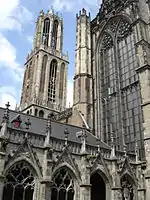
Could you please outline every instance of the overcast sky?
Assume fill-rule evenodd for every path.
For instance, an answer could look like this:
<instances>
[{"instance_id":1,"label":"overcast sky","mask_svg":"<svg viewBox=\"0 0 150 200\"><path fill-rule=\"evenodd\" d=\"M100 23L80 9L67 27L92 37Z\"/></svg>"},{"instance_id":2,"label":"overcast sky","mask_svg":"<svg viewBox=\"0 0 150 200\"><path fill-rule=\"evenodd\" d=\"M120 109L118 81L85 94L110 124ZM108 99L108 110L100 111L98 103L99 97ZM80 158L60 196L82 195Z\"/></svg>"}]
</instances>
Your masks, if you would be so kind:
<instances>
[{"instance_id":1,"label":"overcast sky","mask_svg":"<svg viewBox=\"0 0 150 200\"><path fill-rule=\"evenodd\" d=\"M46 12L52 5L55 10L62 14L64 21L64 52L68 51L69 55L69 59L68 84L68 93L72 94L73 90L73 86L72 81L74 73L74 69L75 47L76 15L83 7L88 10L86 11L91 13L92 18L97 14L100 4L100 0L0 0L0 106L4 106L7 101L9 101L12 109L15 108L15 104L19 104L22 85L24 68L24 65L27 54L32 48L33 37L35 28L35 23L40 10L42 9ZM68 95L68 99L67 101L72 103L72 95Z\"/></svg>"}]
</instances>

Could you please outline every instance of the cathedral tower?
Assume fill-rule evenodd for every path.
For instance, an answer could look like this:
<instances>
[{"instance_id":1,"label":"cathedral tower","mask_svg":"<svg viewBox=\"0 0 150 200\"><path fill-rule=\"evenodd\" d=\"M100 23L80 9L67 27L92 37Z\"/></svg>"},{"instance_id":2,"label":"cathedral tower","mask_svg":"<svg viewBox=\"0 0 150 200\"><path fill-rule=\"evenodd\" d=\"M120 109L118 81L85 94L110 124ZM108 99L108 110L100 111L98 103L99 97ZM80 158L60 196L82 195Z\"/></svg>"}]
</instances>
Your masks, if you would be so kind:
<instances>
[{"instance_id":1,"label":"cathedral tower","mask_svg":"<svg viewBox=\"0 0 150 200\"><path fill-rule=\"evenodd\" d=\"M47 117L50 111L56 112L56 113L61 111L65 109L66 97L67 76L68 62L68 56L63 54L62 50L63 48L63 22L62 18L51 9L45 14L42 10L38 18L35 32L33 45L33 49L30 54L28 54L25 66L24 80L23 83L21 101L21 111L31 114L42 117Z\"/></svg>"},{"instance_id":2,"label":"cathedral tower","mask_svg":"<svg viewBox=\"0 0 150 200\"><path fill-rule=\"evenodd\" d=\"M92 84L91 63L91 47L90 26L90 16L87 16L85 8L84 10L83 8L81 12L80 10L79 17L77 14L76 25L76 61L75 66L74 87L74 98L73 105L75 111L76 109L77 118L79 118L78 114L79 115L81 116L81 121L80 121L75 117L74 119L79 126L85 125L87 124L91 129L92 127L92 116L91 118L92 112Z\"/></svg>"}]
</instances>

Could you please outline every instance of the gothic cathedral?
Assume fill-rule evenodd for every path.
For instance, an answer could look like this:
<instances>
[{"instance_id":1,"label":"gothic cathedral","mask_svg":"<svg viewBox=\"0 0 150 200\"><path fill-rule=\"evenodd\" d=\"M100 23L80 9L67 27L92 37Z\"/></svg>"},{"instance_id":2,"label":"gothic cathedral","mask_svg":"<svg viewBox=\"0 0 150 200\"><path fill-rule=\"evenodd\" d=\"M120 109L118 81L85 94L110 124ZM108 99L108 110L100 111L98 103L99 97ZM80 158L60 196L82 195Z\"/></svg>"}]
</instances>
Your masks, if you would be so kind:
<instances>
[{"instance_id":1,"label":"gothic cathedral","mask_svg":"<svg viewBox=\"0 0 150 200\"><path fill-rule=\"evenodd\" d=\"M33 49L26 59L24 76L20 106L19 110L14 111L9 108L10 104L6 103L6 109L0 107L0 200L150 200L150 194L150 0L103 0L100 9L93 20L84 8L76 16L76 39L73 107L66 108L67 75L69 60L68 55L63 53L63 19L51 9L45 14L42 10L38 16L34 38Z\"/></svg>"}]
</instances>

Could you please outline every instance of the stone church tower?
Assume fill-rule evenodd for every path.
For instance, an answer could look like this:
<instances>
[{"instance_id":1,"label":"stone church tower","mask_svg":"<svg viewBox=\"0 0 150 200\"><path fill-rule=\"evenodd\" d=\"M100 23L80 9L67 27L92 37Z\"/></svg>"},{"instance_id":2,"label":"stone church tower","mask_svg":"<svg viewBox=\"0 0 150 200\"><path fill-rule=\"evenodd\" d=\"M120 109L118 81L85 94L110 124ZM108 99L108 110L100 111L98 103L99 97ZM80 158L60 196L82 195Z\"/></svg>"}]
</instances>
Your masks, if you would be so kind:
<instances>
[{"instance_id":1,"label":"stone church tower","mask_svg":"<svg viewBox=\"0 0 150 200\"><path fill-rule=\"evenodd\" d=\"M53 110L53 113L57 113L65 109L66 103L66 92L67 78L68 60L68 56L63 54L62 50L63 48L63 21L61 17L54 13L52 9L45 14L41 11L37 21L33 45L33 49L29 55L28 53L27 59L25 65L25 69L21 100L21 110L26 113L31 114L36 116L45 117Z\"/></svg>"},{"instance_id":2,"label":"stone church tower","mask_svg":"<svg viewBox=\"0 0 150 200\"><path fill-rule=\"evenodd\" d=\"M74 87L73 109L74 110L72 118L73 118L72 122L74 123L74 122L79 126L89 128L93 127L92 122L92 81L91 60L91 35L90 20L91 22L90 13L88 17L85 9L82 9L76 17L76 47L75 66Z\"/></svg>"},{"instance_id":3,"label":"stone church tower","mask_svg":"<svg viewBox=\"0 0 150 200\"><path fill-rule=\"evenodd\" d=\"M103 0L99 12L92 21L84 9L77 15L76 50L76 58L74 82L74 98L73 107L64 110L66 95L66 82L68 59L62 53L62 19L50 11L46 14L41 11L36 27L33 50L28 56L26 64L21 102L21 106L24 113L10 110L10 104L6 103L6 109L0 108L0 200L107 200L150 200L150 194L150 16L150 0ZM53 111L55 116L49 115Z\"/></svg>"}]
</instances>

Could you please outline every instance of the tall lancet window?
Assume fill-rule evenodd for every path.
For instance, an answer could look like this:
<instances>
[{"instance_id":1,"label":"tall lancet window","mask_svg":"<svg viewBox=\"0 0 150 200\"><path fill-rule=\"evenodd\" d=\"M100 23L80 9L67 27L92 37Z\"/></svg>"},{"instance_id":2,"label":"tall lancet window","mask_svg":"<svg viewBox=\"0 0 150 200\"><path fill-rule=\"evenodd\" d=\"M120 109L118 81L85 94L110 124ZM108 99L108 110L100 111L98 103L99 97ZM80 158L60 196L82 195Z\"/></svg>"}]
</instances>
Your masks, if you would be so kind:
<instances>
[{"instance_id":1,"label":"tall lancet window","mask_svg":"<svg viewBox=\"0 0 150 200\"><path fill-rule=\"evenodd\" d=\"M65 65L63 62L60 69L60 80L59 93L59 100L61 101L63 98L64 82L65 74Z\"/></svg>"},{"instance_id":2,"label":"tall lancet window","mask_svg":"<svg viewBox=\"0 0 150 200\"><path fill-rule=\"evenodd\" d=\"M49 80L48 91L48 101L53 102L55 102L56 92L56 82L57 68L57 62L56 60L52 60L50 66Z\"/></svg>"},{"instance_id":3,"label":"tall lancet window","mask_svg":"<svg viewBox=\"0 0 150 200\"><path fill-rule=\"evenodd\" d=\"M46 68L48 57L47 55L44 55L42 65L41 75L40 82L40 92L44 92L45 78Z\"/></svg>"},{"instance_id":4,"label":"tall lancet window","mask_svg":"<svg viewBox=\"0 0 150 200\"><path fill-rule=\"evenodd\" d=\"M7 173L5 177L4 187L3 194L3 200L33 200L33 196L35 183L34 176L29 167L25 162L19 162L12 166L12 167Z\"/></svg>"},{"instance_id":5,"label":"tall lancet window","mask_svg":"<svg viewBox=\"0 0 150 200\"><path fill-rule=\"evenodd\" d=\"M48 46L49 38L50 24L50 19L48 18L47 17L44 21L43 34L43 43L47 46Z\"/></svg>"},{"instance_id":6,"label":"tall lancet window","mask_svg":"<svg viewBox=\"0 0 150 200\"><path fill-rule=\"evenodd\" d=\"M102 99L100 99L103 109L102 118L103 132L105 133L104 136L104 141L107 142L108 142L109 138L108 140L109 134L108 136L109 124L109 120L110 116L109 114L108 97L108 87L109 89L112 83L112 85L115 84L110 82L114 81L113 79L113 68L115 67L114 58L113 39L111 35L109 33L105 32L102 39L101 48L100 55L101 53L101 66L103 66L101 69L101 93ZM109 75L109 74L111 74L110 78Z\"/></svg>"},{"instance_id":7,"label":"tall lancet window","mask_svg":"<svg viewBox=\"0 0 150 200\"><path fill-rule=\"evenodd\" d=\"M135 138L138 138L138 143L141 149L142 147L142 130L141 107L141 103L140 88L138 80L138 76L136 73L136 69L137 65L136 58L135 40L133 31L132 31L130 23L126 19L122 18L117 18L110 21L107 25L104 31L100 42L99 51L100 51L99 68L100 73L99 82L101 90L99 90L100 104L103 111L101 114L101 126L104 133L104 138L105 142L110 143L111 133L112 132L114 133L114 137L116 140L117 149L122 149L124 141L127 144L129 151L134 151L135 145Z\"/></svg>"},{"instance_id":8,"label":"tall lancet window","mask_svg":"<svg viewBox=\"0 0 150 200\"><path fill-rule=\"evenodd\" d=\"M53 25L52 38L52 44L51 42L52 49L56 49L57 42L57 38L58 26L58 22L59 21L55 20Z\"/></svg>"}]
</instances>

